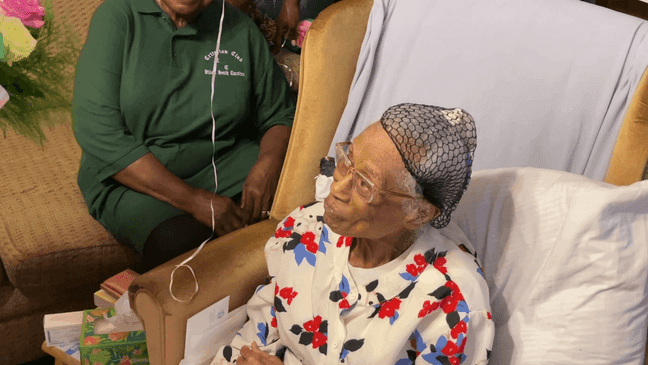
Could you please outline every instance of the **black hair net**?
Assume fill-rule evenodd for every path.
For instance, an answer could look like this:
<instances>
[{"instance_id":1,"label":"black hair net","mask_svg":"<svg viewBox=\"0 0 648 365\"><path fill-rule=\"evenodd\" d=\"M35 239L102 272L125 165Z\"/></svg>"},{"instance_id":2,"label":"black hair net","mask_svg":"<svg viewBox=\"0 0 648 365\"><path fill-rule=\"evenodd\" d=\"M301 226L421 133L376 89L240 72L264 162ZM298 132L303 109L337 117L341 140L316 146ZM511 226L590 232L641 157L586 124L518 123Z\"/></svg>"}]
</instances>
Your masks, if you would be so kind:
<instances>
[{"instance_id":1,"label":"black hair net","mask_svg":"<svg viewBox=\"0 0 648 365\"><path fill-rule=\"evenodd\" d=\"M441 210L441 215L432 221L431 225L436 228L444 228L450 221L450 215L456 208L459 201L469 184L474 151L476 147L476 130L475 123L471 115L461 109L449 109L428 105L405 103L390 107L381 117L380 123L399 151L407 169L422 188L423 198Z\"/></svg>"}]
</instances>

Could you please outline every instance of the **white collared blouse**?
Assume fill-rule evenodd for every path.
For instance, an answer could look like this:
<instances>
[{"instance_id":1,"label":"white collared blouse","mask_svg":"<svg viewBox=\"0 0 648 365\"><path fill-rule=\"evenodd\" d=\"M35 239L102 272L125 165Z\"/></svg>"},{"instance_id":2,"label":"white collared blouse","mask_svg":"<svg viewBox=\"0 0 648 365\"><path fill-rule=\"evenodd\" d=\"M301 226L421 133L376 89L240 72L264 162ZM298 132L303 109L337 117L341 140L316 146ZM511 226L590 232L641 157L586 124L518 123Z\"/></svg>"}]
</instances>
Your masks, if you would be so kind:
<instances>
[{"instance_id":1,"label":"white collared blouse","mask_svg":"<svg viewBox=\"0 0 648 365\"><path fill-rule=\"evenodd\" d=\"M393 261L364 273L361 285L354 280L348 260L352 238L338 235L323 222L323 203L314 203L295 210L279 224L275 235L266 244L265 251L271 282L257 289L247 306L248 320L230 345L220 349L212 364L236 363L240 348L255 341L266 352L284 356L284 364L399 364L487 364L494 335L494 325L491 318L487 285L474 251L467 240L458 245L431 227L421 230L412 246Z\"/></svg>"}]
</instances>

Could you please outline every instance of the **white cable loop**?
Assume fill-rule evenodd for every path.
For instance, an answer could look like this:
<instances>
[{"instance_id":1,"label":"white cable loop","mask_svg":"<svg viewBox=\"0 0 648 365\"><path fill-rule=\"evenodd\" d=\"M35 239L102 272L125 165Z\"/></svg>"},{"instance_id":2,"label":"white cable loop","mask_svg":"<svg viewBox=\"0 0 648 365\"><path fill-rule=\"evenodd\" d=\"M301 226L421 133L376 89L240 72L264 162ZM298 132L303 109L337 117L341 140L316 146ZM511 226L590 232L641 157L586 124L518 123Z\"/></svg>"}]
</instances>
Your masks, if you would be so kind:
<instances>
[{"instance_id":1,"label":"white cable loop","mask_svg":"<svg viewBox=\"0 0 648 365\"><path fill-rule=\"evenodd\" d=\"M215 161L215 134L216 124L213 112L213 103L215 87L215 80L217 72L217 65L219 61L220 47L225 8L225 0L222 0L222 9L217 40L216 51L215 53L212 74L210 107L212 120L212 159L211 159L214 172L214 177L215 187L210 201L212 228L210 237L201 244L191 256L184 260L174 268L171 274L169 286L169 292L173 299L179 302L190 302L199 290L199 285L194 270L187 263L193 259L202 249L207 242L211 240L215 232L215 216L213 202L218 187L217 172ZM188 268L192 274L195 284L195 290L188 299L184 300L179 299L172 293L172 287L174 279L174 275L177 269L183 266Z\"/></svg>"}]
</instances>

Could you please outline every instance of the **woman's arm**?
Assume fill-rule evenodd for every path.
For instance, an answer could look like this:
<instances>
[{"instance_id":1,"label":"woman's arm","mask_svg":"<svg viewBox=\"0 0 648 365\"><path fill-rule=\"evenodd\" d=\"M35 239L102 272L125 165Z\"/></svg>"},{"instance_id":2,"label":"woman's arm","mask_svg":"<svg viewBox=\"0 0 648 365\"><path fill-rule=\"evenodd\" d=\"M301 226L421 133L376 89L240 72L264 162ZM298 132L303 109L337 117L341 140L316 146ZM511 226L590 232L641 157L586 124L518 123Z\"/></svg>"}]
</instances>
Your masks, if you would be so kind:
<instances>
[{"instance_id":1,"label":"woman's arm","mask_svg":"<svg viewBox=\"0 0 648 365\"><path fill-rule=\"evenodd\" d=\"M277 125L270 128L261 139L259 157L247 177L243 189L243 193L241 201L241 207L244 213L244 221L247 223L255 222L262 219L262 211L269 211L271 206L278 183L286 152L291 131L291 127L283 125Z\"/></svg>"},{"instance_id":2,"label":"woman's arm","mask_svg":"<svg viewBox=\"0 0 648 365\"><path fill-rule=\"evenodd\" d=\"M143 156L115 174L113 178L118 182L136 191L149 195L191 215L208 227L212 227L212 216L210 204L213 194L206 190L193 187L172 173L150 152ZM227 197L214 195L213 202L215 222L215 231L219 236L243 227L243 211Z\"/></svg>"},{"instance_id":3,"label":"woman's arm","mask_svg":"<svg viewBox=\"0 0 648 365\"><path fill-rule=\"evenodd\" d=\"M274 42L273 53L278 53L281 49L284 37L290 40L295 40L298 38L297 27L300 20L300 0L283 0L282 6L279 17L277 18L276 25L276 30Z\"/></svg>"},{"instance_id":4,"label":"woman's arm","mask_svg":"<svg viewBox=\"0 0 648 365\"><path fill-rule=\"evenodd\" d=\"M257 290L247 304L246 311L247 309L248 320L234 338L230 345L224 346L217 351L216 356L211 363L211 365L221 365L234 363L241 355L241 351L248 351L253 342L256 342L260 347L259 351L263 351L270 356L274 356L284 345L277 329L277 325L276 314L273 306L276 284L274 277L271 282Z\"/></svg>"},{"instance_id":5,"label":"woman's arm","mask_svg":"<svg viewBox=\"0 0 648 365\"><path fill-rule=\"evenodd\" d=\"M260 142L260 152L257 162L247 177L243 190L242 206L245 212L246 223L254 223L262 218L262 212L270 209L273 200L284 159L295 111L295 102L283 71L278 66L267 46L266 42L259 30L255 27L250 29L251 42L254 46L252 59L254 67L253 75L255 115L255 124L259 132Z\"/></svg>"}]
</instances>

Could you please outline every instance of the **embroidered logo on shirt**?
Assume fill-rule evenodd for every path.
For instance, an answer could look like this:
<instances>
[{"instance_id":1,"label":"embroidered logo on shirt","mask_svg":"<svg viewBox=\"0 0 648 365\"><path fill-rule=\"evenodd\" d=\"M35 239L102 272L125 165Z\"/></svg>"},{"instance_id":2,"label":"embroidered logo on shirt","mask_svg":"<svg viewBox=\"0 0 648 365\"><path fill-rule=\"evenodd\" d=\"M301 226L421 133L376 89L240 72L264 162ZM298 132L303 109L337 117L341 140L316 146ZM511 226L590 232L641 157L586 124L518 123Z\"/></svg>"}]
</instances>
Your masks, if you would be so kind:
<instances>
[{"instance_id":1,"label":"embroidered logo on shirt","mask_svg":"<svg viewBox=\"0 0 648 365\"><path fill-rule=\"evenodd\" d=\"M229 68L231 67L230 63L234 64L239 63L243 63L244 59L242 56L235 51L222 49L218 51L220 55L217 68L219 68L221 64L224 64L222 69L217 69L217 76L237 76L244 77L246 76L244 72L232 70ZM206 61L210 61L215 55L215 51L213 51L203 57ZM205 69L204 71L206 75L212 75L212 69Z\"/></svg>"}]
</instances>

